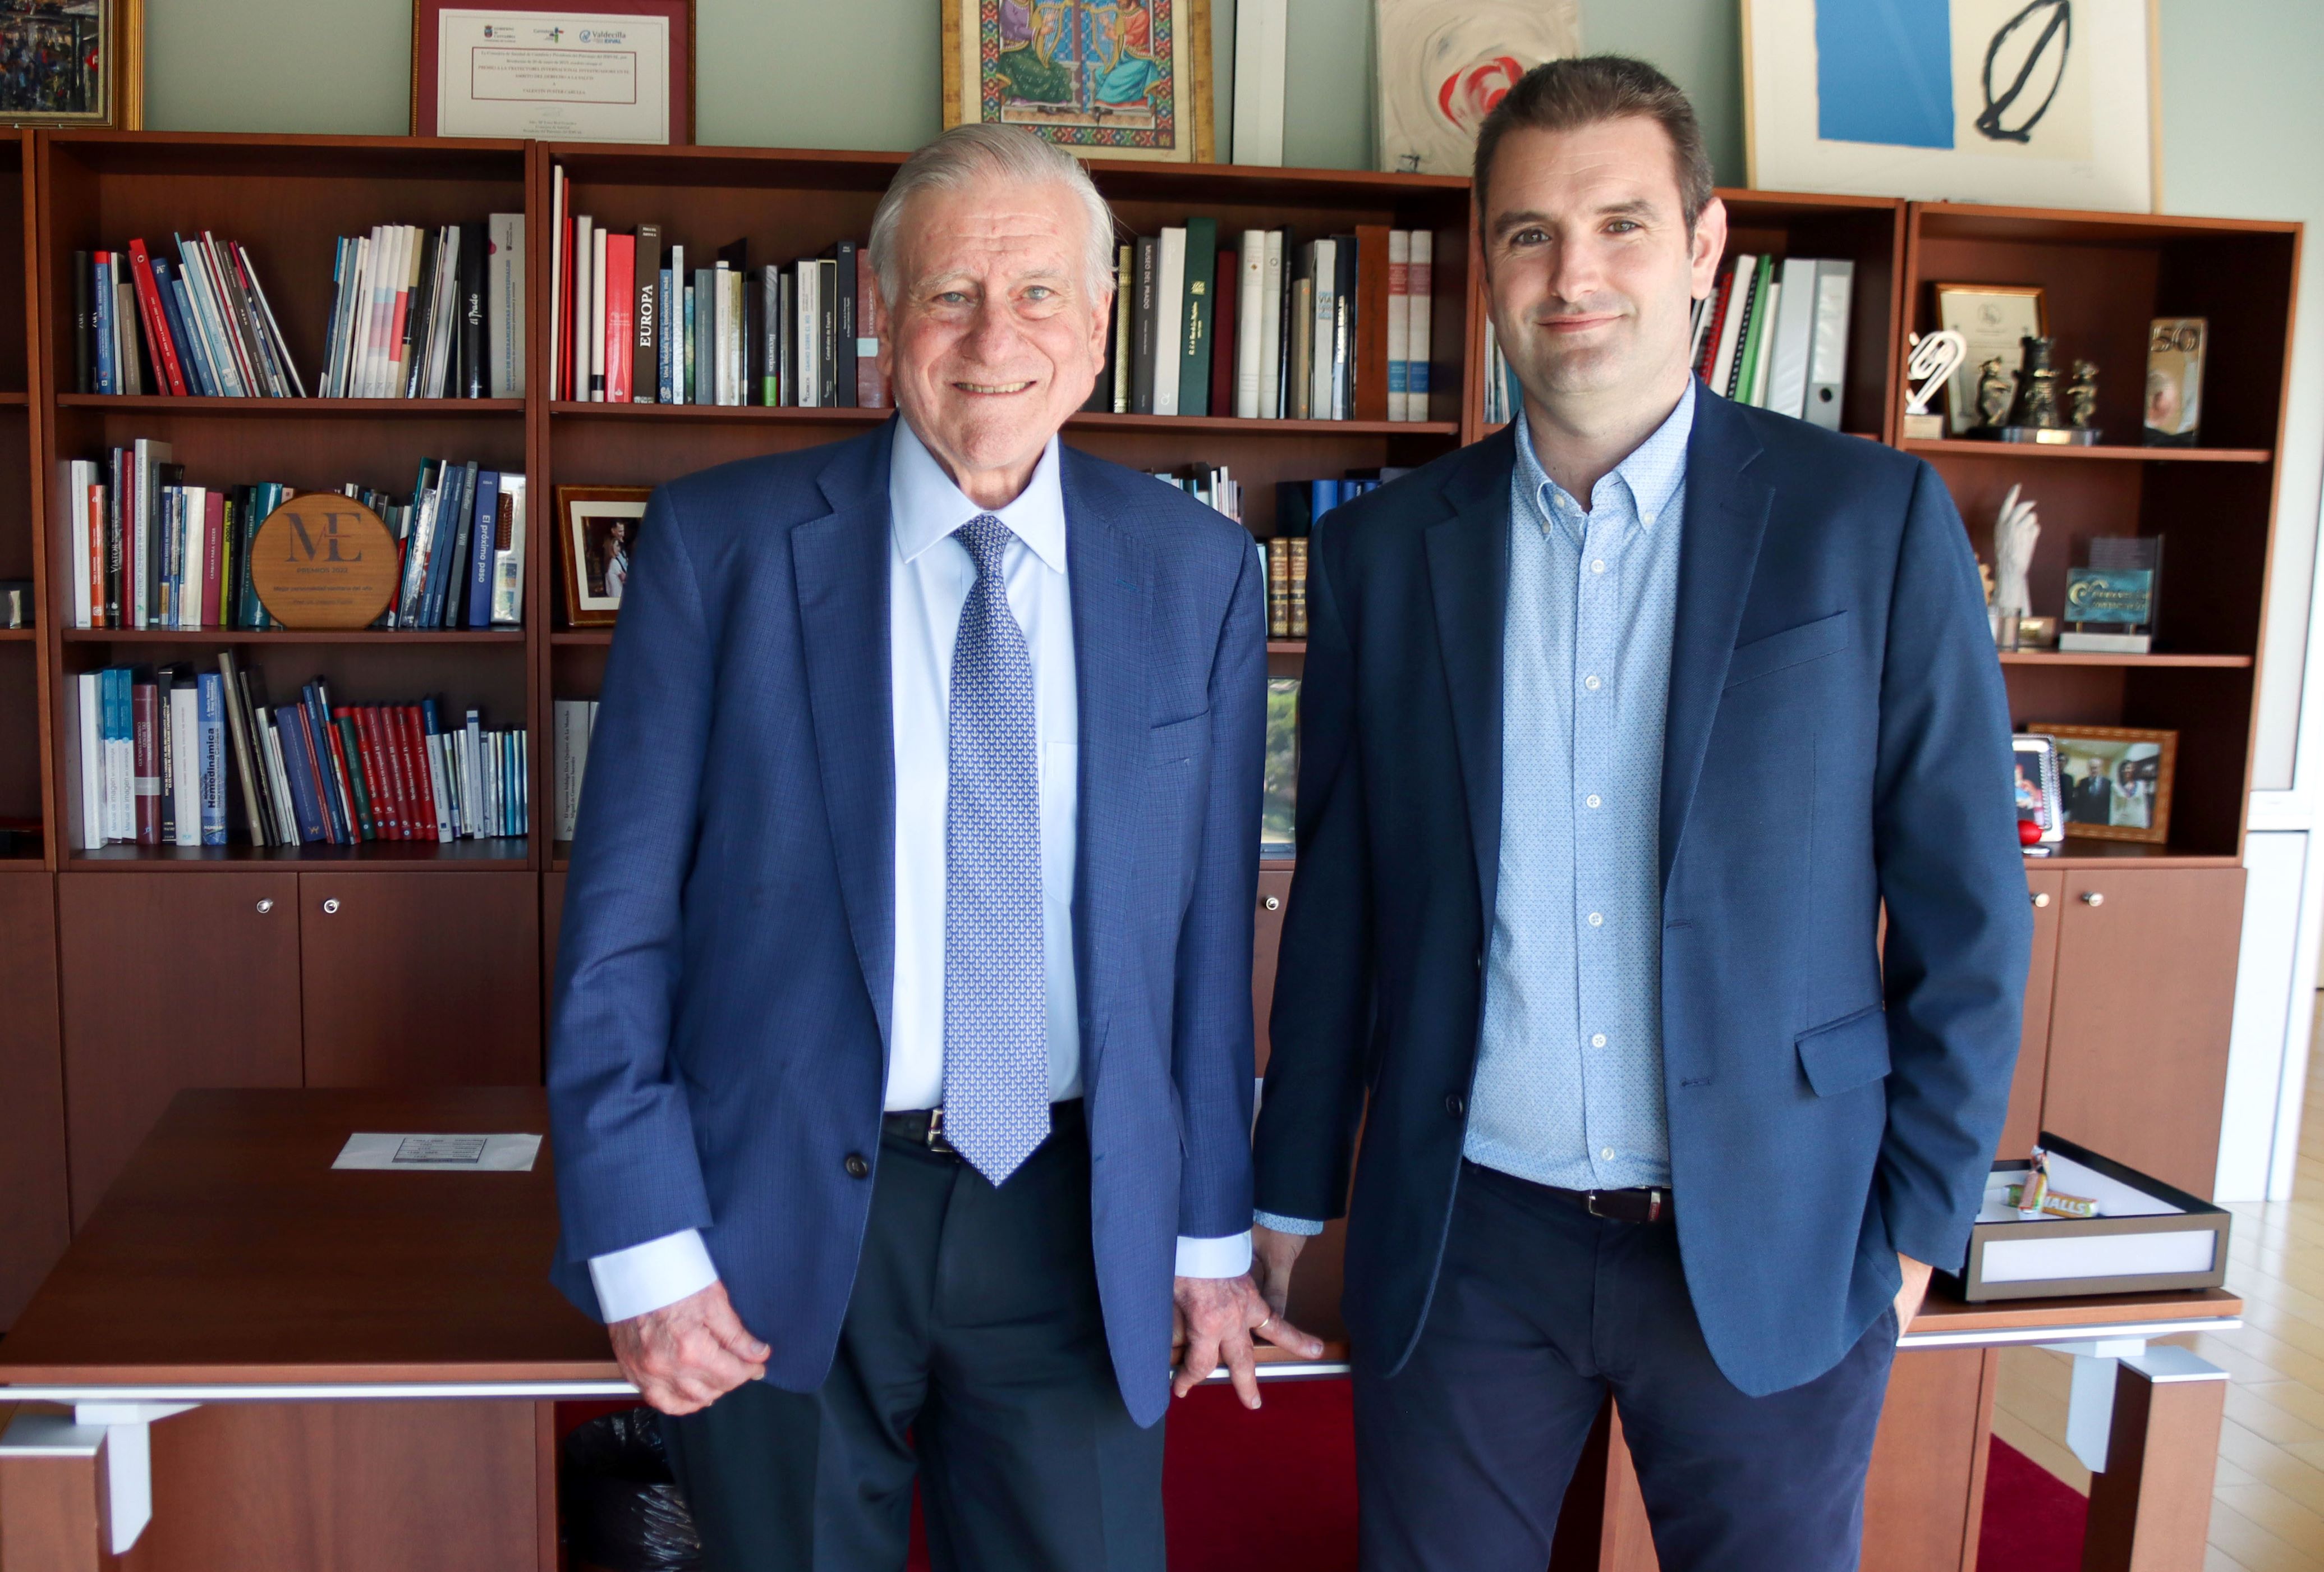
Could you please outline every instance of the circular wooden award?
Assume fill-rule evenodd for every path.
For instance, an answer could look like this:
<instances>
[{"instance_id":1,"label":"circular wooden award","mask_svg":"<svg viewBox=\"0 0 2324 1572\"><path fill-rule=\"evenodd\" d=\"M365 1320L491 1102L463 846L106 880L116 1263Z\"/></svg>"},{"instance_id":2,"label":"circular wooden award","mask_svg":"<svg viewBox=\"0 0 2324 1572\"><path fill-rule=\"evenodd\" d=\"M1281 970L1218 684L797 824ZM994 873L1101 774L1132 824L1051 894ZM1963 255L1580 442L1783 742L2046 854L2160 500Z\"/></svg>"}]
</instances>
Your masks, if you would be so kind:
<instances>
[{"instance_id":1,"label":"circular wooden award","mask_svg":"<svg viewBox=\"0 0 2324 1572\"><path fill-rule=\"evenodd\" d=\"M256 530L249 555L254 589L268 614L286 629L357 629L369 625L387 608L398 585L398 554L393 534L376 513L353 498L331 491L298 495L272 512Z\"/></svg>"}]
</instances>

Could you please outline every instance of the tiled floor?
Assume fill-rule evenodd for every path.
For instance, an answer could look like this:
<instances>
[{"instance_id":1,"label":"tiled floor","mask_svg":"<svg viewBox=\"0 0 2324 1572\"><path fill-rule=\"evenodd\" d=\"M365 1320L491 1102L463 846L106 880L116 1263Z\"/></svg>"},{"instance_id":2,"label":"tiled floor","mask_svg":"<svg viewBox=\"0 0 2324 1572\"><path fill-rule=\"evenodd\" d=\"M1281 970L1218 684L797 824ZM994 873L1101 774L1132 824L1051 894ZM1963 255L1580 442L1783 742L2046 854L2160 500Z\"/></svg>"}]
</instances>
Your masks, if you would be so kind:
<instances>
[{"instance_id":1,"label":"tiled floor","mask_svg":"<svg viewBox=\"0 0 2324 1572\"><path fill-rule=\"evenodd\" d=\"M2190 1337L2182 1341L2230 1374L2206 1572L2324 1572L2324 1055L2311 1061L2295 1198L2286 1203L2235 1206L2228 1285L2246 1299L2246 1329L2233 1334ZM2037 1350L2005 1351L1993 1432L2081 1491L2090 1479L2063 1444L2069 1360Z\"/></svg>"}]
</instances>

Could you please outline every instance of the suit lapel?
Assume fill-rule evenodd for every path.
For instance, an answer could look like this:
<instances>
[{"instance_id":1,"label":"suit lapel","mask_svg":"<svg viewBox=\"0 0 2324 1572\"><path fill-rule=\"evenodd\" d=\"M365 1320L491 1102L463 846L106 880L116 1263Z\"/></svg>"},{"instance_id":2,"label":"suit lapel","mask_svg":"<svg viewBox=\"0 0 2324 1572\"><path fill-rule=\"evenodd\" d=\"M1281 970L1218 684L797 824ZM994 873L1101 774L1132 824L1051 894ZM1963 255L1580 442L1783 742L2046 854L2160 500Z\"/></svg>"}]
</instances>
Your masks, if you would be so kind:
<instances>
[{"instance_id":1,"label":"suit lapel","mask_svg":"<svg viewBox=\"0 0 2324 1572\"><path fill-rule=\"evenodd\" d=\"M1514 457L1512 427L1478 445L1443 490L1452 515L1428 528L1424 536L1432 596L1481 898L1481 919L1489 933L1496 900L1502 788L1503 642L1508 578L1509 486Z\"/></svg>"},{"instance_id":2,"label":"suit lapel","mask_svg":"<svg viewBox=\"0 0 2324 1572\"><path fill-rule=\"evenodd\" d=\"M1690 439L1661 789L1659 850L1661 876L1665 889L1685 828L1774 496L1771 485L1747 472L1761 450L1731 403L1698 389L1694 425Z\"/></svg>"},{"instance_id":3,"label":"suit lapel","mask_svg":"<svg viewBox=\"0 0 2324 1572\"><path fill-rule=\"evenodd\" d=\"M1079 760L1074 935L1086 1085L1093 1087L1110 1004L1109 976L1101 963L1122 928L1121 904L1134 887L1135 864L1143 820L1138 796L1146 779L1146 694L1141 654L1151 597L1152 566L1144 544L1124 527L1139 506L1074 449L1061 447L1061 476L1067 523L1067 550L1075 658Z\"/></svg>"},{"instance_id":4,"label":"suit lapel","mask_svg":"<svg viewBox=\"0 0 2324 1572\"><path fill-rule=\"evenodd\" d=\"M833 512L791 529L790 545L810 707L844 907L884 1043L891 1031L894 934L894 768L890 693L890 517L886 480L892 423L863 440L847 444L818 480Z\"/></svg>"}]
</instances>

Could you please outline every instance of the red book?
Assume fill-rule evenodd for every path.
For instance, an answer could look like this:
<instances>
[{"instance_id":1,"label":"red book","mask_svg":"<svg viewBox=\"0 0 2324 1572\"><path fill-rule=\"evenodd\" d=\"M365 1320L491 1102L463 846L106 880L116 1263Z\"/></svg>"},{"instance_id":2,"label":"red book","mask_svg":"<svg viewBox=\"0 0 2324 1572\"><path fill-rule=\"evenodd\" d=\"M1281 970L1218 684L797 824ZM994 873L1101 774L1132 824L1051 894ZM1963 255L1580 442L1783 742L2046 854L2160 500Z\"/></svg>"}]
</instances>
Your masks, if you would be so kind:
<instances>
[{"instance_id":1,"label":"red book","mask_svg":"<svg viewBox=\"0 0 2324 1572\"><path fill-rule=\"evenodd\" d=\"M1719 278L1711 305L1711 317L1704 338L1702 356L1694 367L1695 374L1707 382L1711 376L1717 360L1719 341L1736 282L1736 270L1731 261Z\"/></svg>"},{"instance_id":2,"label":"red book","mask_svg":"<svg viewBox=\"0 0 2324 1572\"><path fill-rule=\"evenodd\" d=\"M573 401L576 375L574 362L575 350L581 347L573 329L576 227L574 217L568 214L562 218L562 264L554 330L562 347L557 387L553 391L553 397L561 401Z\"/></svg>"},{"instance_id":3,"label":"red book","mask_svg":"<svg viewBox=\"0 0 2324 1572\"><path fill-rule=\"evenodd\" d=\"M225 547L224 513L226 495L214 487L207 492L202 526L204 541L204 582L199 587L201 622L204 627L214 629L223 626L221 616L222 582L222 557Z\"/></svg>"},{"instance_id":4,"label":"red book","mask_svg":"<svg viewBox=\"0 0 2324 1572\"><path fill-rule=\"evenodd\" d=\"M184 397L189 390L169 328L148 251L142 238L132 238L129 254L139 309L152 353L150 357L158 368L168 393Z\"/></svg>"},{"instance_id":5,"label":"red book","mask_svg":"<svg viewBox=\"0 0 2324 1572\"><path fill-rule=\"evenodd\" d=\"M99 628L110 626L106 609L105 569L106 551L106 485L101 483L88 485L81 501L88 516L89 592L89 627Z\"/></svg>"},{"instance_id":6,"label":"red book","mask_svg":"<svg viewBox=\"0 0 2324 1572\"><path fill-rule=\"evenodd\" d=\"M631 402L635 310L635 237L633 234L610 234L606 236L605 335L606 402Z\"/></svg>"},{"instance_id":7,"label":"red book","mask_svg":"<svg viewBox=\"0 0 2324 1572\"><path fill-rule=\"evenodd\" d=\"M416 839L429 840L439 839L437 804L421 713L417 704L395 707L405 741L407 761L413 780L418 834Z\"/></svg>"},{"instance_id":8,"label":"red book","mask_svg":"<svg viewBox=\"0 0 2324 1572\"><path fill-rule=\"evenodd\" d=\"M409 785L402 764L401 753L392 731L392 719L383 706L373 705L361 707L362 724L378 763L380 775L387 781L387 796L392 807L389 838L406 841L413 838Z\"/></svg>"},{"instance_id":9,"label":"red book","mask_svg":"<svg viewBox=\"0 0 2324 1572\"><path fill-rule=\"evenodd\" d=\"M1223 249L1218 252L1213 294L1213 344L1209 410L1213 415L1231 415L1235 408L1235 377L1236 374L1239 282L1242 261L1239 251Z\"/></svg>"},{"instance_id":10,"label":"red book","mask_svg":"<svg viewBox=\"0 0 2324 1572\"><path fill-rule=\"evenodd\" d=\"M373 706L355 705L346 707L356 734L360 759L371 796L375 831L380 840L403 839L398 829L398 793L392 767L381 752Z\"/></svg>"},{"instance_id":11,"label":"red book","mask_svg":"<svg viewBox=\"0 0 2324 1572\"><path fill-rule=\"evenodd\" d=\"M389 365L388 396L401 396L405 382L407 365L404 328L411 306L413 274L407 261L407 271L403 278L394 281L394 291L386 344ZM414 230L406 257L415 256L425 243L425 233Z\"/></svg>"},{"instance_id":12,"label":"red book","mask_svg":"<svg viewBox=\"0 0 2324 1572\"><path fill-rule=\"evenodd\" d=\"M864 408L887 408L888 390L877 359L878 343L884 336L884 317L879 300L874 259L867 247L859 247L855 254L856 278L857 362L856 375L857 406Z\"/></svg>"},{"instance_id":13,"label":"red book","mask_svg":"<svg viewBox=\"0 0 2324 1572\"><path fill-rule=\"evenodd\" d=\"M135 819L135 840L139 845L161 845L161 805L163 784L161 779L160 718L160 689L152 680L132 681L133 777Z\"/></svg>"}]
</instances>

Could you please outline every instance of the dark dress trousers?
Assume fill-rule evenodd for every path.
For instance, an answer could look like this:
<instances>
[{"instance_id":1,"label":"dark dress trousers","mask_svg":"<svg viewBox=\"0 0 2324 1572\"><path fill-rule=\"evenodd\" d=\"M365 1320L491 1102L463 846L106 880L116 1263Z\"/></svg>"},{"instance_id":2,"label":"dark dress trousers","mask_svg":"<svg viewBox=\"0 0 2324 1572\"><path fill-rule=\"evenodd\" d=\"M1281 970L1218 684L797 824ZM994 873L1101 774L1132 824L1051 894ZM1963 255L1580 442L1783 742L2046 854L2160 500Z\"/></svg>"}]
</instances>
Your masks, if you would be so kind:
<instances>
[{"instance_id":1,"label":"dark dress trousers","mask_svg":"<svg viewBox=\"0 0 2324 1572\"><path fill-rule=\"evenodd\" d=\"M1081 1022L1084 1112L996 1196L1015 1207L932 1214L882 1148L881 1118L894 952L889 467L892 421L856 439L723 466L661 486L648 509L602 689L560 933L549 1079L563 1232L553 1278L576 1304L597 1314L589 1258L695 1227L745 1325L772 1346L766 1383L779 1392L817 1394L866 1315L895 1317L899 1278L866 1258L902 1228L925 1248L1054 1275L1035 1288L1083 1321L1024 1320L1024 1336L1095 1364L1114 1412L1131 1427L1152 1427L1167 1407L1176 1237L1236 1234L1250 1225L1250 966L1265 680L1263 577L1244 532L1174 487L1067 448L1062 452L1080 737L1074 950ZM1028 1228L1076 1245L1043 1253L1010 1244ZM963 1301L967 1320L989 1319L990 1294ZM1060 1201L1060 1162L1086 1193Z\"/></svg>"},{"instance_id":2,"label":"dark dress trousers","mask_svg":"<svg viewBox=\"0 0 2324 1572\"><path fill-rule=\"evenodd\" d=\"M1662 1068L1676 1223L1647 1225L1670 1249L1661 1291L1682 1296L1651 1313L1699 1325L1700 1369L1748 1399L1804 1387L1848 1364L1888 1311L1903 1254L1943 1266L1960 1262L2003 1116L2017 1043L2032 925L2015 829L2007 710L1967 532L1932 469L1888 448L1734 404L1695 387L1660 798ZM1298 865L1281 944L1257 1151L1258 1206L1286 1216L1350 1216L1344 1310L1365 1377L1394 1380L1434 1329L1464 1227L1463 1150L1499 851L1503 636L1514 438L1507 430L1336 511L1312 549L1297 806ZM1569 1249L1609 1288L1630 1269L1517 1207L1465 1218L1502 1251ZM1425 1509L1451 1518L1483 1502L1443 1482ZM1524 1367L1487 1365L1458 1379L1525 1382ZM1733 1423L1703 1429L1711 1447L1751 1444ZM1877 923L1886 902L1885 971Z\"/></svg>"}]
</instances>

